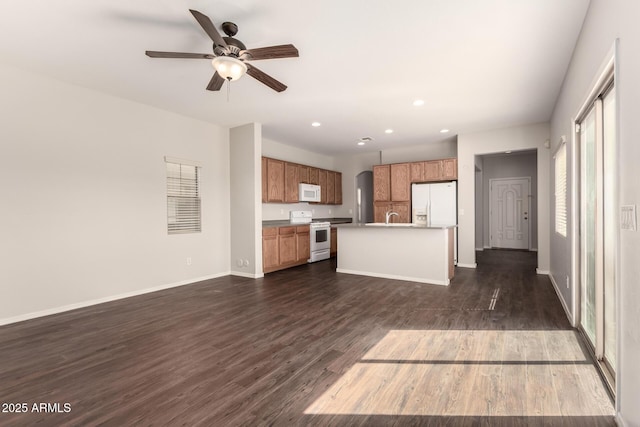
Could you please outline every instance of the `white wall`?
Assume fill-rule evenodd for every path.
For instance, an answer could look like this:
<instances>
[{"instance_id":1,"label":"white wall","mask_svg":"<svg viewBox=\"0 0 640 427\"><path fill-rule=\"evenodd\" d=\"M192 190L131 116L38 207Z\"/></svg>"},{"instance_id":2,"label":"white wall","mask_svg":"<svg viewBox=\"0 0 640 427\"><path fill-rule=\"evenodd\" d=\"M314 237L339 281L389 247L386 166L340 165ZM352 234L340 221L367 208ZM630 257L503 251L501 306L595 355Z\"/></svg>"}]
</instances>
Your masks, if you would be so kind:
<instances>
[{"instance_id":1,"label":"white wall","mask_svg":"<svg viewBox=\"0 0 640 427\"><path fill-rule=\"evenodd\" d=\"M0 192L3 196L0 223L0 233L3 243L0 247L0 324L123 295L135 294L153 288L189 282L200 278L229 274L229 150L227 129L61 82L22 70L0 65L0 115L0 152L3 164L0 170ZM187 235L167 235L165 155L202 162L202 233ZM186 257L191 257L193 265L187 266Z\"/></svg>"},{"instance_id":2,"label":"white wall","mask_svg":"<svg viewBox=\"0 0 640 427\"><path fill-rule=\"evenodd\" d=\"M551 121L551 141L556 145L562 135L572 136L571 125L581 105L586 99L601 66L607 58L615 40L620 39L616 62L616 80L619 124L618 131L618 204L638 204L640 200L640 181L638 177L638 165L640 157L640 83L640 27L637 19L640 14L640 2L621 0L591 0L590 7L556 106ZM637 326L640 321L640 287L637 282L640 275L640 233L622 230L619 235L617 276L619 336L616 403L619 413L619 423L624 426L640 426L640 365L638 359L640 352L640 330ZM571 254L570 236L566 239L551 233L552 274L559 277L570 274ZM572 294L563 291L567 306L571 307ZM568 137L568 154L573 153L573 141ZM570 206L569 219L571 220L574 209ZM573 290L577 285L575 278L571 281Z\"/></svg>"},{"instance_id":3,"label":"white wall","mask_svg":"<svg viewBox=\"0 0 640 427\"><path fill-rule=\"evenodd\" d=\"M230 244L231 274L254 278L263 276L262 267L262 245L261 178L261 160L262 126L256 122L230 129L230 195Z\"/></svg>"},{"instance_id":4,"label":"white wall","mask_svg":"<svg viewBox=\"0 0 640 427\"><path fill-rule=\"evenodd\" d=\"M458 206L459 210L458 265L465 267L475 267L476 263L475 254L476 225L475 216L475 156L500 152L535 149L537 150L538 197L538 271L542 273L549 271L549 150L544 147L544 143L549 137L549 124L542 123L469 134L458 135Z\"/></svg>"},{"instance_id":5,"label":"white wall","mask_svg":"<svg viewBox=\"0 0 640 427\"><path fill-rule=\"evenodd\" d=\"M538 199L537 194L537 153L528 152L522 153L512 152L514 153L497 156L483 156L482 191L482 224L483 248L491 247L490 238L490 179L518 177L531 177L531 195L530 199L531 203L529 214L530 230L530 241L529 248L537 250L537 237L538 233L537 216L537 203ZM476 236L479 234L476 230Z\"/></svg>"}]
</instances>

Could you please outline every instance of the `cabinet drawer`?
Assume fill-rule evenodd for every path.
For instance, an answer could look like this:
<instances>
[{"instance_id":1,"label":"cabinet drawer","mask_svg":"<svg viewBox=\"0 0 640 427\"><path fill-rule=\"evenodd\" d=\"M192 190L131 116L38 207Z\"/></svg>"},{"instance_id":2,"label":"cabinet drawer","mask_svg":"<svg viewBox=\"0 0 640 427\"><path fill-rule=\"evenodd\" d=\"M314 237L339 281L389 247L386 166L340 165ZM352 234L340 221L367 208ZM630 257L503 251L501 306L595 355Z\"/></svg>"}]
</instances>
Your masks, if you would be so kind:
<instances>
[{"instance_id":1,"label":"cabinet drawer","mask_svg":"<svg viewBox=\"0 0 640 427\"><path fill-rule=\"evenodd\" d=\"M265 236L276 236L278 233L278 227L267 227L262 229L262 235Z\"/></svg>"},{"instance_id":2,"label":"cabinet drawer","mask_svg":"<svg viewBox=\"0 0 640 427\"><path fill-rule=\"evenodd\" d=\"M279 227L279 230L278 234L280 235L284 235L295 234L296 228L296 227L291 226L288 226L284 227Z\"/></svg>"},{"instance_id":3,"label":"cabinet drawer","mask_svg":"<svg viewBox=\"0 0 640 427\"><path fill-rule=\"evenodd\" d=\"M296 232L299 233L308 233L310 232L310 228L307 224L307 226L297 226L296 228Z\"/></svg>"}]
</instances>

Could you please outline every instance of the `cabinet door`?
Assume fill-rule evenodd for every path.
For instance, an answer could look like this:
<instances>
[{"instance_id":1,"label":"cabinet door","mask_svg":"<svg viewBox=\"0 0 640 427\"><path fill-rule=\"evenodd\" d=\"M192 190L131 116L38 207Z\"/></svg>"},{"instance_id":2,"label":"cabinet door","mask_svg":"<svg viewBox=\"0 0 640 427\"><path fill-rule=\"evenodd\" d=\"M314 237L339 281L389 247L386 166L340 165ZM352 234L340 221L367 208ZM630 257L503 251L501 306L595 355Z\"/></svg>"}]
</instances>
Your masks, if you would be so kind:
<instances>
[{"instance_id":1,"label":"cabinet door","mask_svg":"<svg viewBox=\"0 0 640 427\"><path fill-rule=\"evenodd\" d=\"M309 167L309 182L310 184L319 185L319 168Z\"/></svg>"},{"instance_id":2,"label":"cabinet door","mask_svg":"<svg viewBox=\"0 0 640 427\"><path fill-rule=\"evenodd\" d=\"M263 271L275 270L279 265L278 232L278 228L267 228L263 230L262 248L263 254Z\"/></svg>"},{"instance_id":3,"label":"cabinet door","mask_svg":"<svg viewBox=\"0 0 640 427\"><path fill-rule=\"evenodd\" d=\"M267 172L268 176L267 180L268 184L267 202L284 202L285 173L284 168L284 163L283 161L267 158Z\"/></svg>"},{"instance_id":4,"label":"cabinet door","mask_svg":"<svg viewBox=\"0 0 640 427\"><path fill-rule=\"evenodd\" d=\"M298 165L299 182L302 183L310 183L309 180L309 167L304 165Z\"/></svg>"},{"instance_id":5,"label":"cabinet door","mask_svg":"<svg viewBox=\"0 0 640 427\"><path fill-rule=\"evenodd\" d=\"M343 202L342 197L342 175L340 172L336 172L335 189L335 204L340 205L342 205Z\"/></svg>"},{"instance_id":6,"label":"cabinet door","mask_svg":"<svg viewBox=\"0 0 640 427\"><path fill-rule=\"evenodd\" d=\"M280 227L279 232L278 238L279 260L279 265L281 266L294 263L297 259L296 242L296 238L295 227Z\"/></svg>"},{"instance_id":7,"label":"cabinet door","mask_svg":"<svg viewBox=\"0 0 640 427\"><path fill-rule=\"evenodd\" d=\"M436 160L432 161L424 161L424 181L439 181L443 179L441 179L442 173L442 160Z\"/></svg>"},{"instance_id":8,"label":"cabinet door","mask_svg":"<svg viewBox=\"0 0 640 427\"><path fill-rule=\"evenodd\" d=\"M267 158L263 157L261 159L261 166L262 194L262 203L266 203L268 199L268 183L267 162Z\"/></svg>"},{"instance_id":9,"label":"cabinet door","mask_svg":"<svg viewBox=\"0 0 640 427\"><path fill-rule=\"evenodd\" d=\"M452 158L448 159L442 159L442 180L457 180L457 158Z\"/></svg>"},{"instance_id":10,"label":"cabinet door","mask_svg":"<svg viewBox=\"0 0 640 427\"><path fill-rule=\"evenodd\" d=\"M319 184L321 188L321 199L320 204L327 204L327 179L328 171L323 169L320 169L318 173L319 175Z\"/></svg>"},{"instance_id":11,"label":"cabinet door","mask_svg":"<svg viewBox=\"0 0 640 427\"><path fill-rule=\"evenodd\" d=\"M379 201L391 201L390 186L390 165L377 165L373 167L373 192L374 202Z\"/></svg>"},{"instance_id":12,"label":"cabinet door","mask_svg":"<svg viewBox=\"0 0 640 427\"><path fill-rule=\"evenodd\" d=\"M424 162L420 161L422 162L414 162L410 164L410 179L412 183L417 182L423 182L424 180Z\"/></svg>"},{"instance_id":13,"label":"cabinet door","mask_svg":"<svg viewBox=\"0 0 640 427\"><path fill-rule=\"evenodd\" d=\"M330 246L330 256L336 256L337 254L337 228L332 227L331 230L330 239L331 237Z\"/></svg>"},{"instance_id":14,"label":"cabinet door","mask_svg":"<svg viewBox=\"0 0 640 427\"><path fill-rule=\"evenodd\" d=\"M310 257L310 233L309 226L298 226L296 233L296 239L297 243L296 247L297 253L297 262L302 263L307 262Z\"/></svg>"},{"instance_id":15,"label":"cabinet door","mask_svg":"<svg viewBox=\"0 0 640 427\"><path fill-rule=\"evenodd\" d=\"M299 190L298 186L299 180L299 174L298 165L293 163L285 162L284 168L285 172L285 190L284 201L287 203L297 203L299 200L298 193L299 195Z\"/></svg>"},{"instance_id":16,"label":"cabinet door","mask_svg":"<svg viewBox=\"0 0 640 427\"><path fill-rule=\"evenodd\" d=\"M410 206L410 202L400 202L402 203L393 202L391 208L392 211L398 213L398 216L393 216L390 222L399 223L411 223Z\"/></svg>"},{"instance_id":17,"label":"cabinet door","mask_svg":"<svg viewBox=\"0 0 640 427\"><path fill-rule=\"evenodd\" d=\"M326 183L327 191L327 196L326 203L329 204L335 204L335 177L336 173L332 171L327 171L327 185Z\"/></svg>"},{"instance_id":18,"label":"cabinet door","mask_svg":"<svg viewBox=\"0 0 640 427\"><path fill-rule=\"evenodd\" d=\"M386 212L393 209L391 203L387 202L374 202L374 222L379 223L384 223L385 221Z\"/></svg>"},{"instance_id":19,"label":"cabinet door","mask_svg":"<svg viewBox=\"0 0 640 427\"><path fill-rule=\"evenodd\" d=\"M410 163L402 163L400 164L393 164L390 166L391 182L391 201L410 201Z\"/></svg>"}]
</instances>

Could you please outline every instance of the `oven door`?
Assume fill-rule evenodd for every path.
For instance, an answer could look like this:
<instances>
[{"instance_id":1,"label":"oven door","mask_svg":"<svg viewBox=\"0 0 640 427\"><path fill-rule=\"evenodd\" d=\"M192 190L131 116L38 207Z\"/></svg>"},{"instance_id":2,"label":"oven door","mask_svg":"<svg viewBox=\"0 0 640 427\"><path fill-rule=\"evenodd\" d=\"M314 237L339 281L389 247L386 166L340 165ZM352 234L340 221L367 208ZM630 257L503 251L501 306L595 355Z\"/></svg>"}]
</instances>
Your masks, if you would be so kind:
<instances>
[{"instance_id":1,"label":"oven door","mask_svg":"<svg viewBox=\"0 0 640 427\"><path fill-rule=\"evenodd\" d=\"M311 238L310 247L311 252L326 250L330 249L330 227L324 227L320 228L311 229Z\"/></svg>"}]
</instances>

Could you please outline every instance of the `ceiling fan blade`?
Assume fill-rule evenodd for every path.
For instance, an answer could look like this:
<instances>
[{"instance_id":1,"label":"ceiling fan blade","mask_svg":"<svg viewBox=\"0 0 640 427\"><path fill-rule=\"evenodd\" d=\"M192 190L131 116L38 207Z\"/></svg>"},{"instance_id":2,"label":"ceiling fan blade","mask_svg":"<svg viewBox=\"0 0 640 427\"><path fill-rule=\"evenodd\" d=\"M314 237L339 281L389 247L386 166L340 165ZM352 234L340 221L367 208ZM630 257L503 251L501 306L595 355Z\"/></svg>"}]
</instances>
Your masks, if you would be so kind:
<instances>
[{"instance_id":1,"label":"ceiling fan blade","mask_svg":"<svg viewBox=\"0 0 640 427\"><path fill-rule=\"evenodd\" d=\"M150 57L155 58L176 58L199 59L212 59L216 57L211 54L190 53L178 52L173 52L151 51L146 51L145 54Z\"/></svg>"},{"instance_id":2,"label":"ceiling fan blade","mask_svg":"<svg viewBox=\"0 0 640 427\"><path fill-rule=\"evenodd\" d=\"M203 14L195 10L189 10L195 18L199 23L204 30L209 36L217 46L219 46L225 49L229 49L226 43L215 27L210 18Z\"/></svg>"},{"instance_id":3,"label":"ceiling fan blade","mask_svg":"<svg viewBox=\"0 0 640 427\"><path fill-rule=\"evenodd\" d=\"M247 63L247 74L276 91L281 92L287 89L287 86L268 75L252 65Z\"/></svg>"},{"instance_id":4,"label":"ceiling fan blade","mask_svg":"<svg viewBox=\"0 0 640 427\"><path fill-rule=\"evenodd\" d=\"M206 89L210 91L219 91L223 85L225 79L222 78L218 73L219 72L215 72Z\"/></svg>"},{"instance_id":5,"label":"ceiling fan blade","mask_svg":"<svg viewBox=\"0 0 640 427\"><path fill-rule=\"evenodd\" d=\"M282 45L251 49L243 51L243 55L248 55L242 59L249 60L255 60L272 59L283 58L298 57L299 53L297 49L294 45L290 44L285 44L287 45Z\"/></svg>"}]
</instances>

